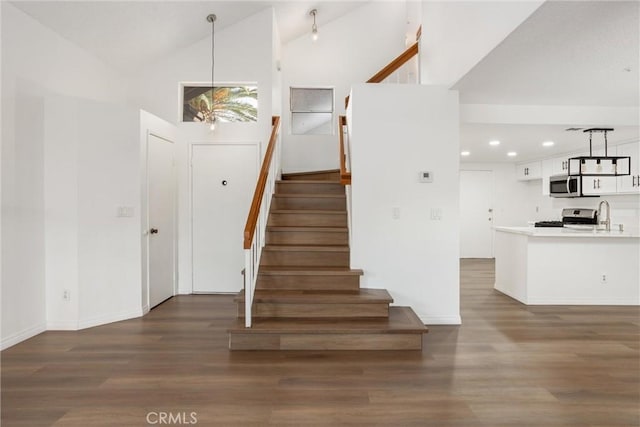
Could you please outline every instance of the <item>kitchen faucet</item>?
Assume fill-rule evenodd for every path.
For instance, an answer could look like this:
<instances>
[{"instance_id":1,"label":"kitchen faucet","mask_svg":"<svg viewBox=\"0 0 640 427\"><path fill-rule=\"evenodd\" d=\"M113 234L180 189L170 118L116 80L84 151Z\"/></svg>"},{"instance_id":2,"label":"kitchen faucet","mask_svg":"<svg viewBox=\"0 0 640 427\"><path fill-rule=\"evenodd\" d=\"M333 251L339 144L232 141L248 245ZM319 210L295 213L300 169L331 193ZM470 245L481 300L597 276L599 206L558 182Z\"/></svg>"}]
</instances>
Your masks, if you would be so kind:
<instances>
[{"instance_id":1,"label":"kitchen faucet","mask_svg":"<svg viewBox=\"0 0 640 427\"><path fill-rule=\"evenodd\" d=\"M599 203L598 208L598 224L601 225L605 225L605 227L606 231L610 231L611 227L610 212L610 206L608 202L609 201L603 200ZM603 203L606 207L606 219L602 220L602 209Z\"/></svg>"}]
</instances>

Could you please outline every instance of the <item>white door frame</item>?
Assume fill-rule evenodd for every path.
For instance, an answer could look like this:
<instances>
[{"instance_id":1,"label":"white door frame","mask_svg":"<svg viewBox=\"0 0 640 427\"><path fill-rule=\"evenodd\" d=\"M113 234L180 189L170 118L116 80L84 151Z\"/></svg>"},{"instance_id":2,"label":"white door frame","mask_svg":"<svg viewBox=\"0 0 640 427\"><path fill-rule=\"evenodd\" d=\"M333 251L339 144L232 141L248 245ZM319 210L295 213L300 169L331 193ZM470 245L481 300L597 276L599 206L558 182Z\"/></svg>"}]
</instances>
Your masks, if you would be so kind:
<instances>
[{"instance_id":1,"label":"white door frame","mask_svg":"<svg viewBox=\"0 0 640 427\"><path fill-rule=\"evenodd\" d=\"M152 136L175 145L176 143L172 138L162 135L147 128L145 140L145 168L144 191L144 212L143 237L144 270L143 274L145 278L146 298L143 299L143 314L146 314L150 309L150 289L151 285L150 281L149 226L150 228L149 189L149 138ZM177 282L178 256L177 252L178 238L178 209L177 205L178 195L178 190L177 171L174 166L174 173L173 224L173 263L172 267L173 272L172 276L173 296L177 295ZM174 152L173 164L176 165L176 153Z\"/></svg>"},{"instance_id":2,"label":"white door frame","mask_svg":"<svg viewBox=\"0 0 640 427\"><path fill-rule=\"evenodd\" d=\"M194 199L193 192L193 146L209 146L213 145L218 146L255 146L257 154L256 159L256 173L257 179L259 178L260 168L262 161L263 154L261 141L246 141L242 142L224 141L220 141L218 142L192 142L188 144L189 149L188 156L188 176L189 198L188 210L189 220L188 228L189 228L189 253L190 281L190 294L194 293L194 270L193 221L193 203Z\"/></svg>"}]
</instances>

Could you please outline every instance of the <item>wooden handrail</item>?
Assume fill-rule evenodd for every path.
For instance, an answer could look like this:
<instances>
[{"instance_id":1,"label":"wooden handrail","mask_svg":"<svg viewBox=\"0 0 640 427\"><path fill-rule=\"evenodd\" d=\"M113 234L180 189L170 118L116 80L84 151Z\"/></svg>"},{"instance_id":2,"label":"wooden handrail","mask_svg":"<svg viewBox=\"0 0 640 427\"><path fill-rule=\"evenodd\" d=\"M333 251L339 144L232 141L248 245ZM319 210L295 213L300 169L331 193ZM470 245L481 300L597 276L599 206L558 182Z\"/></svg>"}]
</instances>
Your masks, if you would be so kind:
<instances>
[{"instance_id":1,"label":"wooden handrail","mask_svg":"<svg viewBox=\"0 0 640 427\"><path fill-rule=\"evenodd\" d=\"M280 116L272 116L272 129L270 139L260 172L254 193L251 205L244 231L244 249L250 249L252 244L259 213L261 203L267 181L271 160L275 148L280 122Z\"/></svg>"},{"instance_id":2,"label":"wooden handrail","mask_svg":"<svg viewBox=\"0 0 640 427\"><path fill-rule=\"evenodd\" d=\"M367 83L380 83L385 79L392 74L419 52L419 46L418 42L416 42L386 66L368 80Z\"/></svg>"},{"instance_id":3,"label":"wooden handrail","mask_svg":"<svg viewBox=\"0 0 640 427\"><path fill-rule=\"evenodd\" d=\"M340 176L341 184L346 185L351 185L351 172L346 170L346 161L344 141L344 130L343 126L347 125L345 116L339 116L338 125L339 123L339 138L340 160Z\"/></svg>"},{"instance_id":4,"label":"wooden handrail","mask_svg":"<svg viewBox=\"0 0 640 427\"><path fill-rule=\"evenodd\" d=\"M401 67L412 58L419 53L419 42L417 41L408 48L401 54L370 78L366 83L379 83L383 81ZM345 99L345 108L347 108L349 101L349 95ZM420 28L420 34L421 32L421 26Z\"/></svg>"}]
</instances>

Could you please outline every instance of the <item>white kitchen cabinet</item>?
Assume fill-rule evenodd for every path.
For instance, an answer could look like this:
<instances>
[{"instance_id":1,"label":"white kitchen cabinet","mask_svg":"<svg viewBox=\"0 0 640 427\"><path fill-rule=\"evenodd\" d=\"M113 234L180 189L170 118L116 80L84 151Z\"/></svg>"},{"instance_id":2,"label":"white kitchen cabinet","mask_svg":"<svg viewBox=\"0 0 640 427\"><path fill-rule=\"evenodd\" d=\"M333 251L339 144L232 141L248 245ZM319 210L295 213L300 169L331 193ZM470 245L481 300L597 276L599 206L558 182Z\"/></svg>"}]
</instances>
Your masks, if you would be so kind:
<instances>
[{"instance_id":1,"label":"white kitchen cabinet","mask_svg":"<svg viewBox=\"0 0 640 427\"><path fill-rule=\"evenodd\" d=\"M568 173L568 166L569 162L568 161L569 155L565 156L551 159L552 165L551 175L555 175L566 174Z\"/></svg>"},{"instance_id":2,"label":"white kitchen cabinet","mask_svg":"<svg viewBox=\"0 0 640 427\"><path fill-rule=\"evenodd\" d=\"M537 162L532 162L520 164L516 164L516 175L518 180L523 181L541 179L542 175L541 161L535 161Z\"/></svg>"},{"instance_id":3,"label":"white kitchen cabinet","mask_svg":"<svg viewBox=\"0 0 640 427\"><path fill-rule=\"evenodd\" d=\"M582 191L584 195L598 195L615 194L617 191L617 177L613 176L606 177L604 176L599 177L595 176L582 176Z\"/></svg>"},{"instance_id":4,"label":"white kitchen cabinet","mask_svg":"<svg viewBox=\"0 0 640 427\"><path fill-rule=\"evenodd\" d=\"M617 177L617 192L627 194L636 194L640 193L640 141L618 145L616 155L619 156L630 156L630 175L621 176Z\"/></svg>"}]
</instances>

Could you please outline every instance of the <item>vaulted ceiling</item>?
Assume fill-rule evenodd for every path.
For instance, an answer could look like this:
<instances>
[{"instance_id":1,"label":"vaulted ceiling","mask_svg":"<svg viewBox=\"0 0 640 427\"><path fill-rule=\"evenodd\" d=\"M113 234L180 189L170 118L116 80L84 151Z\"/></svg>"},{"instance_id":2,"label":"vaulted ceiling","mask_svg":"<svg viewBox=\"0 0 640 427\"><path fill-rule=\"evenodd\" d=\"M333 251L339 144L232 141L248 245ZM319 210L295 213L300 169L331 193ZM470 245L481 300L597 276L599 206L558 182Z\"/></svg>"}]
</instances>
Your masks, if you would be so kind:
<instances>
[{"instance_id":1,"label":"vaulted ceiling","mask_svg":"<svg viewBox=\"0 0 640 427\"><path fill-rule=\"evenodd\" d=\"M75 44L94 54L109 66L126 73L159 59L210 35L211 27L205 18L209 13L217 14L216 31L233 25L243 19L268 7L273 7L282 42L287 42L311 30L312 18L308 12L314 8L318 9L317 20L319 26L345 14L366 2L359 1L186 1L12 1L15 6Z\"/></svg>"}]
</instances>

